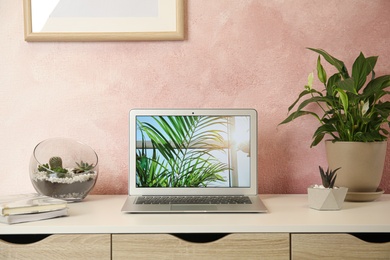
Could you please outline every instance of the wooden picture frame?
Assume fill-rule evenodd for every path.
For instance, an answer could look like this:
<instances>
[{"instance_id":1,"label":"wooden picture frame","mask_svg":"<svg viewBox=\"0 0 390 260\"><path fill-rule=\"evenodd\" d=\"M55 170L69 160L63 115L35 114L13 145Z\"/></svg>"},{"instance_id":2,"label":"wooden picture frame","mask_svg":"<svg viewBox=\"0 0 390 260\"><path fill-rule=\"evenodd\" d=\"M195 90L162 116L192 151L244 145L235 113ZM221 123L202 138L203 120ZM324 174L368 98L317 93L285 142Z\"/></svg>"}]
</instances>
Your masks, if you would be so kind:
<instances>
[{"instance_id":1,"label":"wooden picture frame","mask_svg":"<svg viewBox=\"0 0 390 260\"><path fill-rule=\"evenodd\" d=\"M99 6L95 6L96 10L90 7L94 0L87 0L72 2L68 0L59 0L41 16L41 11L47 8L48 3L53 4L53 0L23 0L24 8L24 30L25 40L30 42L71 41L161 41L184 40L184 0L115 0L117 1L108 0ZM110 7L114 14L123 13L122 10L126 10L126 16L129 9L134 14L124 17L120 16L112 17L108 16L105 7ZM142 12L135 13L139 9L123 8L120 4L128 6L131 1L138 5L144 5ZM47 20L36 22L35 16L40 18L44 17ZM79 5L83 3L85 8L79 7L75 8L74 3ZM80 14L88 13L88 15L80 18ZM104 14L101 17L92 12L100 13ZM62 9L58 12L60 2ZM149 8L145 3L149 1ZM41 8L40 2L44 3ZM119 6L114 6L116 2ZM55 17L54 11L57 12Z\"/></svg>"}]
</instances>

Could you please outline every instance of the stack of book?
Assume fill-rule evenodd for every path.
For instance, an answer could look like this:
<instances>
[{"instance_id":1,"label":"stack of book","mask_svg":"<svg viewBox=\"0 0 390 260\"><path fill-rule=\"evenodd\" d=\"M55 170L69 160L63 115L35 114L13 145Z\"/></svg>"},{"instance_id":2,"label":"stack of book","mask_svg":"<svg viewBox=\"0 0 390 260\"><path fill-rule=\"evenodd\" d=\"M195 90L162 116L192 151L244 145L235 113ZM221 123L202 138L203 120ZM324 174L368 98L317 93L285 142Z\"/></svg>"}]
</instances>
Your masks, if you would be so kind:
<instances>
[{"instance_id":1,"label":"stack of book","mask_svg":"<svg viewBox=\"0 0 390 260\"><path fill-rule=\"evenodd\" d=\"M53 218L57 217L68 216L68 211L67 202L64 200L54 198L38 194L31 193L33 194L20 194L16 195L0 196L0 223L14 224L17 223L35 221Z\"/></svg>"}]
</instances>

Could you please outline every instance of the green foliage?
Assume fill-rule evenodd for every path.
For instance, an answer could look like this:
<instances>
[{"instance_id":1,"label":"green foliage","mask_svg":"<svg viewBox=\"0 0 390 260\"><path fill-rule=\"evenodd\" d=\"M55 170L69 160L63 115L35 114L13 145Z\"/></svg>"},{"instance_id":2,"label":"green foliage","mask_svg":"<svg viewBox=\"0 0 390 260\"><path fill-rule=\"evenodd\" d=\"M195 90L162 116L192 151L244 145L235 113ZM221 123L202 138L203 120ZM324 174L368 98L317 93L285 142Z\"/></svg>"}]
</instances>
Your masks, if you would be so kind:
<instances>
[{"instance_id":1,"label":"green foliage","mask_svg":"<svg viewBox=\"0 0 390 260\"><path fill-rule=\"evenodd\" d=\"M67 173L68 171L68 170L61 167L54 167L56 168L51 168L52 171L59 173Z\"/></svg>"},{"instance_id":2,"label":"green foliage","mask_svg":"<svg viewBox=\"0 0 390 260\"><path fill-rule=\"evenodd\" d=\"M62 166L62 158L57 156L49 158L49 163L40 165L38 167L38 171L45 172L49 175L50 174L55 173L56 176L60 178L64 178L69 176L69 171ZM82 161L79 163L76 162L77 167L72 171L75 173L84 173L89 171L94 168L94 165Z\"/></svg>"},{"instance_id":3,"label":"green foliage","mask_svg":"<svg viewBox=\"0 0 390 260\"><path fill-rule=\"evenodd\" d=\"M142 186L167 187L194 187L207 186L209 182L220 181L226 181L219 173L229 169L227 165L218 161L210 152L217 150L223 151L224 142L221 130L210 129L210 127L220 124L227 124L226 118L220 117L198 116L170 116L166 117L152 117L162 130L158 130L156 127L149 123L138 122L142 133L142 147L137 152L137 185ZM146 152L147 148L144 133L151 139L152 147L152 156L148 157Z\"/></svg>"},{"instance_id":4,"label":"green foliage","mask_svg":"<svg viewBox=\"0 0 390 260\"><path fill-rule=\"evenodd\" d=\"M48 164L42 164L44 165L39 165L38 167L38 171L45 172L47 172L50 168Z\"/></svg>"},{"instance_id":5,"label":"green foliage","mask_svg":"<svg viewBox=\"0 0 390 260\"><path fill-rule=\"evenodd\" d=\"M92 164L90 164L86 162L83 162L82 159L80 163L77 163L76 161L77 168L76 168L72 171L75 173L84 173L89 171L94 168L94 165Z\"/></svg>"},{"instance_id":6,"label":"green foliage","mask_svg":"<svg viewBox=\"0 0 390 260\"><path fill-rule=\"evenodd\" d=\"M329 167L325 172L321 166L319 166L319 169L322 181L322 185L326 188L328 188L332 189L334 186L335 181L337 176L337 174L336 172L341 168L338 168L334 170L329 170Z\"/></svg>"},{"instance_id":7,"label":"green foliage","mask_svg":"<svg viewBox=\"0 0 390 260\"><path fill-rule=\"evenodd\" d=\"M64 178L68 176L67 174L68 172L69 171L63 168L54 168L56 169L51 169L57 174L55 175L59 178Z\"/></svg>"},{"instance_id":8,"label":"green foliage","mask_svg":"<svg viewBox=\"0 0 390 260\"><path fill-rule=\"evenodd\" d=\"M39 165L38 167L38 171L44 171L48 174L55 173L57 177L62 178L68 177L67 176L68 170L62 167L62 161L61 157L56 157L51 157L48 164Z\"/></svg>"},{"instance_id":9,"label":"green foliage","mask_svg":"<svg viewBox=\"0 0 390 260\"><path fill-rule=\"evenodd\" d=\"M326 134L330 135L334 141L348 141L367 142L382 141L386 140L389 134L388 130L384 128L385 124L389 126L390 102L380 100L390 93L386 90L390 85L390 75L376 77L374 70L378 56L366 57L361 52L354 62L352 68L352 74L350 75L344 63L330 55L325 50L309 48L311 50L319 54L317 61L317 75L324 88L323 90L318 90L312 87L312 75L309 75L309 81L305 88L294 102L288 109L289 114L297 104L297 109L293 112L283 121L279 124L284 124L304 115L310 115L314 117L319 121L320 125L314 133L311 147L315 146L323 139ZM326 72L321 63L321 56L331 65L337 69L337 72L328 78ZM322 110L321 114L304 109L310 104L315 104ZM306 98L303 102L301 98Z\"/></svg>"},{"instance_id":10,"label":"green foliage","mask_svg":"<svg viewBox=\"0 0 390 260\"><path fill-rule=\"evenodd\" d=\"M150 187L165 187L169 186L169 176L170 174L168 169L169 167L168 163L164 163L162 158L157 155L157 149L152 141L152 156L149 158L147 155L147 150L143 131L142 134L142 144L141 148L137 152L136 159L137 181L137 185L145 187L149 186Z\"/></svg>"}]
</instances>

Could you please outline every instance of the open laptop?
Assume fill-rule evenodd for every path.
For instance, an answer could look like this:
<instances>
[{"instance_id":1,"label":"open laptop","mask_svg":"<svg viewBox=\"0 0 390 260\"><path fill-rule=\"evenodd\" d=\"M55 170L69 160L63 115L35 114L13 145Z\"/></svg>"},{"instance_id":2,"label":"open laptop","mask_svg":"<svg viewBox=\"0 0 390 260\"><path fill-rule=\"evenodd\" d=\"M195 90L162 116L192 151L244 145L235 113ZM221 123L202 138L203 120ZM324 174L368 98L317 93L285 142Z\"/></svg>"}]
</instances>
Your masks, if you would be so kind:
<instances>
[{"instance_id":1,"label":"open laptop","mask_svg":"<svg viewBox=\"0 0 390 260\"><path fill-rule=\"evenodd\" d=\"M132 213L189 213L208 212L212 213L237 212L255 213L268 212L257 193L257 112L252 109L134 109L129 112L129 194L121 212Z\"/></svg>"}]
</instances>

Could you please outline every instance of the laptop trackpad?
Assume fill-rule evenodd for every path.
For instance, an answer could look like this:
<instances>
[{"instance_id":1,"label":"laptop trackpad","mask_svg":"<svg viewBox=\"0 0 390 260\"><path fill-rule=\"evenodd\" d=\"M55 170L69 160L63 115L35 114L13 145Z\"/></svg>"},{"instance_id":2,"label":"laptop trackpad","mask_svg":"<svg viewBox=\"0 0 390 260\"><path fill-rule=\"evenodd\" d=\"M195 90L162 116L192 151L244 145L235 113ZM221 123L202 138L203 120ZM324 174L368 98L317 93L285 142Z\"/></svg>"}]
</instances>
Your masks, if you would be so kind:
<instances>
[{"instance_id":1,"label":"laptop trackpad","mask_svg":"<svg viewBox=\"0 0 390 260\"><path fill-rule=\"evenodd\" d=\"M216 210L217 208L217 206L213 205L171 205L171 210L176 211L209 211Z\"/></svg>"}]
</instances>

